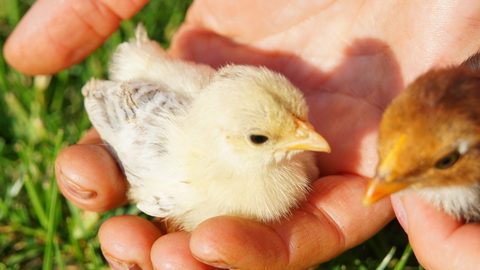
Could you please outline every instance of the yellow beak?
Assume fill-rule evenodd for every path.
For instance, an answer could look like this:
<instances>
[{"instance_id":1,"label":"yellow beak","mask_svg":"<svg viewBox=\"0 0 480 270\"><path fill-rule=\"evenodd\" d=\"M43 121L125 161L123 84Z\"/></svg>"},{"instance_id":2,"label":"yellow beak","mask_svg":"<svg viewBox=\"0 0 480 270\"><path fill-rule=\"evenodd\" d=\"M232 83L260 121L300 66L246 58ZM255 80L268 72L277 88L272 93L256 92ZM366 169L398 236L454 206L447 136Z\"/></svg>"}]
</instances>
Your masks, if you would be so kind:
<instances>
[{"instance_id":1,"label":"yellow beak","mask_svg":"<svg viewBox=\"0 0 480 270\"><path fill-rule=\"evenodd\" d=\"M287 144L283 147L292 150L305 150L309 151L330 152L331 150L329 145L327 141L319 134L315 131L313 126L309 123L296 118L295 122L297 126L295 133L295 139L291 142Z\"/></svg>"},{"instance_id":2,"label":"yellow beak","mask_svg":"<svg viewBox=\"0 0 480 270\"><path fill-rule=\"evenodd\" d=\"M376 177L369 184L363 197L362 203L366 206L368 206L378 201L387 196L404 189L410 186L413 183L405 182L407 183L402 183L388 182L383 180Z\"/></svg>"}]
</instances>

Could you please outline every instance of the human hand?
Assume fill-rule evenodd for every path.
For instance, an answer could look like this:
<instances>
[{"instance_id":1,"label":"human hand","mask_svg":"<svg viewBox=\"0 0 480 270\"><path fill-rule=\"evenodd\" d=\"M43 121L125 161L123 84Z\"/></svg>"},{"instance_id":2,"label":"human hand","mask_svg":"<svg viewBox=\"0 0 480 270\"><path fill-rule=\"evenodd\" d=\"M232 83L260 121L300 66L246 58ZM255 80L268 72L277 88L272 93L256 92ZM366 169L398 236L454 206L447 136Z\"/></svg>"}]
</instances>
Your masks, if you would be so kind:
<instances>
[{"instance_id":1,"label":"human hand","mask_svg":"<svg viewBox=\"0 0 480 270\"><path fill-rule=\"evenodd\" d=\"M480 249L480 224L476 223L463 224L455 219L425 202L416 194L410 193L400 197L396 195L392 196L392 204L399 222L407 233L409 238L410 243L417 259L424 268L434 270L439 269L477 269L480 264L480 260L478 256Z\"/></svg>"},{"instance_id":2,"label":"human hand","mask_svg":"<svg viewBox=\"0 0 480 270\"><path fill-rule=\"evenodd\" d=\"M475 20L480 10L479 3L446 6L441 2L427 3L402 2L402 7L392 2L376 1L354 4L345 1L327 2L313 2L306 6L293 6L296 2L250 2L198 1L193 4L183 27L179 30L169 52L174 56L218 66L228 62L263 65L283 73L304 92L310 107L310 121L332 146L332 153L328 155L319 154L319 167L325 176L314 183L308 201L295 211L289 220L267 226L232 217L219 217L204 222L190 235L180 232L162 236L153 224L137 217L124 216L111 219L102 226L99 236L105 255L149 269L154 265L156 269L211 269L194 258L213 264L223 263L242 269L254 269L266 266L273 269L300 269L329 259L362 242L379 230L393 216L387 200L369 208L362 208L361 197L368 178L373 176L376 161L375 140L379 120L383 110L400 89L430 67L458 63L477 50L479 45L471 41L480 34L478 24ZM89 144L73 146L64 150L57 160L57 173L80 187L80 191L59 178L60 188L66 197L83 209L99 211L110 209L125 202L125 180L106 150L96 145L102 142L92 130L81 142ZM45 68L47 61L41 61L23 70L31 74L54 72L75 62L68 57L80 43L75 43L60 54L63 58ZM7 45L13 47L17 44L29 45L21 40L22 33L19 29L5 46L6 59L15 67L21 70L27 64L17 64L20 60ZM26 59L37 61L30 56L55 57L55 50L49 55L31 47L27 51L24 46L22 51L30 53ZM78 31L77 40L88 40L93 32ZM24 28L38 22L33 16L26 16ZM49 44L46 31L36 39ZM79 52L85 56L90 51L84 50ZM51 15L63 18L65 13Z\"/></svg>"}]
</instances>

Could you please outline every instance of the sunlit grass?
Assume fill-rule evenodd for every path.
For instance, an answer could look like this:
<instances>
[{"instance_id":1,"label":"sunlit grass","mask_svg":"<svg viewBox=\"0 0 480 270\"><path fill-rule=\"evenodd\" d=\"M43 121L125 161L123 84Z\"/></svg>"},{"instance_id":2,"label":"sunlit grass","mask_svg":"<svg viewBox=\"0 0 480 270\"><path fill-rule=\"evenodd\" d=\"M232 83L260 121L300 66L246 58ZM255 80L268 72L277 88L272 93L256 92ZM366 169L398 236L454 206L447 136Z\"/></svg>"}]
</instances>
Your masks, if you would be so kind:
<instances>
[{"instance_id":1,"label":"sunlit grass","mask_svg":"<svg viewBox=\"0 0 480 270\"><path fill-rule=\"evenodd\" d=\"M106 66L111 53L118 44L133 37L133 31L138 21L142 21L152 36L166 46L179 23L183 20L184 11L189 1L152 1L147 8L130 21L122 22L121 27L105 44L84 62L54 76L44 76L30 77L17 72L6 65L2 56L0 56L0 247L0 269L68 269L104 269L109 268L102 257L97 236L98 228L103 221L113 216L128 213L138 213L135 207L125 207L106 213L99 214L82 211L65 200L61 195L55 182L53 167L55 159L60 150L76 142L91 125L83 108L83 99L79 90L90 77L106 78ZM6 38L33 1L0 0L0 45L2 48Z\"/></svg>"},{"instance_id":2,"label":"sunlit grass","mask_svg":"<svg viewBox=\"0 0 480 270\"><path fill-rule=\"evenodd\" d=\"M83 108L83 99L79 90L90 77L105 78L108 59L118 44L132 37L134 29L138 21L143 22L152 38L159 41L166 47L177 27L182 20L189 1L161 0L154 0L133 19L122 23L120 29L96 52L82 63L52 76L28 77L8 67L0 54L0 269L108 269L107 265L101 254L97 234L100 223L113 216L128 213L136 214L139 210L129 206L100 214L82 211L65 200L56 186L53 168L55 159L60 150L75 143L91 125ZM419 269L414 260L408 258L411 253L404 234L397 224L393 223L365 243L320 266L321 269ZM0 47L2 47L9 33L34 1L8 0L0 0Z\"/></svg>"}]
</instances>

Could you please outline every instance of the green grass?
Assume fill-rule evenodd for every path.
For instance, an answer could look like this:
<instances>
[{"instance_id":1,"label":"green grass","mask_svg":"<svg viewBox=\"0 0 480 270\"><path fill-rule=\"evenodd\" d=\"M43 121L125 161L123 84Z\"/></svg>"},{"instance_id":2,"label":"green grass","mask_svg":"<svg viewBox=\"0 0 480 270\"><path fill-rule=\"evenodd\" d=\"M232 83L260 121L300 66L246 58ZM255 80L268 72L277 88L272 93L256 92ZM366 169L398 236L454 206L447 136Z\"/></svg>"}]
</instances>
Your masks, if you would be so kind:
<instances>
[{"instance_id":1,"label":"green grass","mask_svg":"<svg viewBox=\"0 0 480 270\"><path fill-rule=\"evenodd\" d=\"M122 22L119 30L98 50L86 60L79 64L54 76L44 76L30 77L19 73L7 66L0 54L0 238L0 269L108 269L107 265L101 254L97 234L100 224L110 217L127 213L138 213L135 207L129 206L99 214L82 211L65 200L58 191L53 170L54 161L60 150L75 143L91 125L83 108L83 99L79 90L90 77L106 77L106 63L117 45L133 36L133 30L138 21L142 21L153 39L158 40L166 47L172 35L183 18L189 1L161 0L154 0L130 21ZM392 222L378 234L363 244L342 254L338 257L321 265L318 269L421 269L415 261L409 248L405 235L396 222ZM22 16L34 1L30 0L0 0L0 47L3 47L6 38Z\"/></svg>"}]
</instances>

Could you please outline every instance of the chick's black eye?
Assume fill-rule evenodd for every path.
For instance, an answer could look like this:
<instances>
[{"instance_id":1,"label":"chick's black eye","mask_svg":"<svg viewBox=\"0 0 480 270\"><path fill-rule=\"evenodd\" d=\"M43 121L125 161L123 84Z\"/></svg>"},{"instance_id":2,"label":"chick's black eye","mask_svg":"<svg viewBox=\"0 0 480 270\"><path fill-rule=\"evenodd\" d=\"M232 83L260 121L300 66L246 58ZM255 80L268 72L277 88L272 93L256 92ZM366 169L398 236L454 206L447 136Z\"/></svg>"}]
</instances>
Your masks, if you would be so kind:
<instances>
[{"instance_id":1,"label":"chick's black eye","mask_svg":"<svg viewBox=\"0 0 480 270\"><path fill-rule=\"evenodd\" d=\"M460 157L460 153L457 151L455 151L445 156L438 161L437 162L435 166L436 168L441 169L447 169L451 167L457 162Z\"/></svg>"},{"instance_id":2,"label":"chick's black eye","mask_svg":"<svg viewBox=\"0 0 480 270\"><path fill-rule=\"evenodd\" d=\"M250 139L252 143L257 144L262 144L268 141L269 138L267 136L261 135L250 135Z\"/></svg>"}]
</instances>

